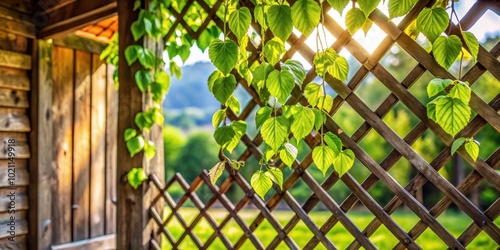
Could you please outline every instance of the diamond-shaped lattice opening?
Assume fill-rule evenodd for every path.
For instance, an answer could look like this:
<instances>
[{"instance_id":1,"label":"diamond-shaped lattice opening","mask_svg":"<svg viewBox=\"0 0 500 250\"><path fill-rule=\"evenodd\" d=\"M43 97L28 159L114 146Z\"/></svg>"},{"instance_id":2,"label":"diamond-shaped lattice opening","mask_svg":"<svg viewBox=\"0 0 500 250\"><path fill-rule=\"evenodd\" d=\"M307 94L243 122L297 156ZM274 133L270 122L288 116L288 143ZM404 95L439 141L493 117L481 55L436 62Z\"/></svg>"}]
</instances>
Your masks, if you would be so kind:
<instances>
[{"instance_id":1,"label":"diamond-shaped lattice opening","mask_svg":"<svg viewBox=\"0 0 500 250\"><path fill-rule=\"evenodd\" d=\"M383 102L384 98L380 98L388 96L391 92L384 86L380 80L375 77L370 73L361 83L355 91L355 94L374 112L380 105Z\"/></svg>"},{"instance_id":2,"label":"diamond-shaped lattice opening","mask_svg":"<svg viewBox=\"0 0 500 250\"><path fill-rule=\"evenodd\" d=\"M436 233L431 230L431 229L427 228L422 234L422 235L414 241L423 249L446 249L447 245L440 239ZM431 241L427 239L432 239L432 241Z\"/></svg>"},{"instance_id":3,"label":"diamond-shaped lattice opening","mask_svg":"<svg viewBox=\"0 0 500 250\"><path fill-rule=\"evenodd\" d=\"M405 187L413 178L416 174L416 172L412 167L411 163L405 158L401 157L388 172L401 186Z\"/></svg>"},{"instance_id":4,"label":"diamond-shaped lattice opening","mask_svg":"<svg viewBox=\"0 0 500 250\"><path fill-rule=\"evenodd\" d=\"M304 247L314 235L304 222L301 219L296 225L290 232L288 235L297 245L301 249L305 248Z\"/></svg>"},{"instance_id":5,"label":"diamond-shaped lattice opening","mask_svg":"<svg viewBox=\"0 0 500 250\"><path fill-rule=\"evenodd\" d=\"M213 242L209 245L207 249L216 250L222 249L226 249L227 248L224 244L222 240L218 237L216 238L215 238ZM206 245L205 247L207 247Z\"/></svg>"},{"instance_id":6,"label":"diamond-shaped lattice opening","mask_svg":"<svg viewBox=\"0 0 500 250\"><path fill-rule=\"evenodd\" d=\"M419 138L410 146L429 163L433 161L443 149L445 145L442 142L431 130L427 129L420 138Z\"/></svg>"},{"instance_id":7,"label":"diamond-shaped lattice opening","mask_svg":"<svg viewBox=\"0 0 500 250\"><path fill-rule=\"evenodd\" d=\"M384 224L382 224L369 238L370 240L377 248L382 249L390 249L392 248L399 242L397 238L388 230Z\"/></svg>"},{"instance_id":8,"label":"diamond-shaped lattice opening","mask_svg":"<svg viewBox=\"0 0 500 250\"><path fill-rule=\"evenodd\" d=\"M181 249L196 249L198 248L194 241L190 236L191 235L186 235L186 236L179 245L178 248Z\"/></svg>"},{"instance_id":9,"label":"diamond-shaped lattice opening","mask_svg":"<svg viewBox=\"0 0 500 250\"><path fill-rule=\"evenodd\" d=\"M395 132L403 139L421 120L411 112L405 105L400 102L398 102L393 109L392 109L383 117L383 121Z\"/></svg>"},{"instance_id":10,"label":"diamond-shaped lattice opening","mask_svg":"<svg viewBox=\"0 0 500 250\"><path fill-rule=\"evenodd\" d=\"M311 149L311 148L304 139L301 140L297 142L299 143L293 143L294 141L293 142L292 140L292 144L296 145L296 146L298 150L297 160L300 162L302 162L312 150ZM293 140L295 140L294 138Z\"/></svg>"},{"instance_id":11,"label":"diamond-shaped lattice opening","mask_svg":"<svg viewBox=\"0 0 500 250\"><path fill-rule=\"evenodd\" d=\"M364 121L362 117L348 104L344 103L337 111L333 116L333 120L339 125L344 132L351 136L359 127L363 122Z\"/></svg>"},{"instance_id":12,"label":"diamond-shaped lattice opening","mask_svg":"<svg viewBox=\"0 0 500 250\"><path fill-rule=\"evenodd\" d=\"M428 84L432 79L436 78L430 72L426 71L417 79L409 89L410 93L416 98L424 105L425 105L433 99L436 97L429 98L426 90Z\"/></svg>"},{"instance_id":13,"label":"diamond-shaped lattice opening","mask_svg":"<svg viewBox=\"0 0 500 250\"><path fill-rule=\"evenodd\" d=\"M176 216L174 215L166 226L166 230L169 231L172 236L174 240L174 241L178 241L181 236L184 232L184 228Z\"/></svg>"},{"instance_id":14,"label":"diamond-shaped lattice opening","mask_svg":"<svg viewBox=\"0 0 500 250\"><path fill-rule=\"evenodd\" d=\"M211 236L214 232L214 230L212 226L210 224L205 218L201 218L199 222L193 227L193 231L200 240L203 243L207 241Z\"/></svg>"},{"instance_id":15,"label":"diamond-shaped lattice opening","mask_svg":"<svg viewBox=\"0 0 500 250\"><path fill-rule=\"evenodd\" d=\"M171 5L176 12L180 13L185 6L187 1L173 1Z\"/></svg>"},{"instance_id":16,"label":"diamond-shaped lattice opening","mask_svg":"<svg viewBox=\"0 0 500 250\"><path fill-rule=\"evenodd\" d=\"M395 212L391 214L391 218L406 232L410 231L416 224L420 219L419 218L411 209L404 205L400 207Z\"/></svg>"},{"instance_id":17,"label":"diamond-shaped lattice opening","mask_svg":"<svg viewBox=\"0 0 500 250\"><path fill-rule=\"evenodd\" d=\"M224 225L224 227L222 229L222 233L226 236L233 245L240 239L243 234L244 236L244 231L238 223L232 218Z\"/></svg>"},{"instance_id":18,"label":"diamond-shaped lattice opening","mask_svg":"<svg viewBox=\"0 0 500 250\"><path fill-rule=\"evenodd\" d=\"M310 70L312 66L312 62L309 61L304 58L300 52L299 50L297 53L294 53L291 59L299 61L303 66L306 71Z\"/></svg>"},{"instance_id":19,"label":"diamond-shaped lattice opening","mask_svg":"<svg viewBox=\"0 0 500 250\"><path fill-rule=\"evenodd\" d=\"M166 193L168 193L174 201L178 201L184 194L185 193L183 188L182 187L178 182L175 182L171 184L166 191Z\"/></svg>"},{"instance_id":20,"label":"diamond-shaped lattice opening","mask_svg":"<svg viewBox=\"0 0 500 250\"><path fill-rule=\"evenodd\" d=\"M488 103L495 97L499 94L500 94L500 82L489 72L485 72L478 80L471 85L471 88L473 92L477 95L483 100Z\"/></svg>"},{"instance_id":21,"label":"diamond-shaped lattice opening","mask_svg":"<svg viewBox=\"0 0 500 250\"><path fill-rule=\"evenodd\" d=\"M233 181L233 182L227 192L225 193L227 198L230 200L233 205L235 205L242 200L245 196L245 192L240 188L238 184Z\"/></svg>"},{"instance_id":22,"label":"diamond-shaped lattice opening","mask_svg":"<svg viewBox=\"0 0 500 250\"><path fill-rule=\"evenodd\" d=\"M485 210L493 204L500 196L500 192L495 188L488 182L484 180L479 183L479 184L477 188L471 192L468 196L470 200L475 201L478 203L478 208L479 208L484 211Z\"/></svg>"},{"instance_id":23,"label":"diamond-shaped lattice opening","mask_svg":"<svg viewBox=\"0 0 500 250\"><path fill-rule=\"evenodd\" d=\"M395 78L400 82L402 82L418 63L416 60L397 44L394 44L389 50L380 61L380 64Z\"/></svg>"},{"instance_id":24,"label":"diamond-shaped lattice opening","mask_svg":"<svg viewBox=\"0 0 500 250\"><path fill-rule=\"evenodd\" d=\"M481 231L471 242L467 247L469 249L496 249L498 248L498 244L486 233L483 231Z\"/></svg>"},{"instance_id":25,"label":"diamond-shaped lattice opening","mask_svg":"<svg viewBox=\"0 0 500 250\"><path fill-rule=\"evenodd\" d=\"M262 106L256 105L253 109L249 114L245 120L245 121L247 125L247 129L246 131L248 135L252 138L255 138L257 135L259 131L256 127L255 119L256 115L256 114L261 107ZM249 105L247 104L249 103L245 104L243 105Z\"/></svg>"},{"instance_id":26,"label":"diamond-shaped lattice opening","mask_svg":"<svg viewBox=\"0 0 500 250\"><path fill-rule=\"evenodd\" d=\"M265 247L269 245L272 241L278 234L277 232L272 225L267 219L264 219L257 227L254 231L254 235L256 236L263 245Z\"/></svg>"},{"instance_id":27,"label":"diamond-shaped lattice opening","mask_svg":"<svg viewBox=\"0 0 500 250\"><path fill-rule=\"evenodd\" d=\"M229 212L218 202L217 201L214 205L214 208L208 209L207 212L214 220L217 224L218 226L229 214Z\"/></svg>"},{"instance_id":28,"label":"diamond-shaped lattice opening","mask_svg":"<svg viewBox=\"0 0 500 250\"><path fill-rule=\"evenodd\" d=\"M387 186L386 184L379 180L376 183L368 192L375 200L380 206L384 207L395 195Z\"/></svg>"},{"instance_id":29,"label":"diamond-shaped lattice opening","mask_svg":"<svg viewBox=\"0 0 500 250\"><path fill-rule=\"evenodd\" d=\"M195 1L195 2L191 4L188 10L184 16L183 17L184 21L188 24L191 29L196 32L209 15L206 12L202 10L201 6Z\"/></svg>"},{"instance_id":30,"label":"diamond-shaped lattice opening","mask_svg":"<svg viewBox=\"0 0 500 250\"><path fill-rule=\"evenodd\" d=\"M313 191L309 188L307 188L307 184L301 179L303 178L299 178L298 181L287 191L300 203L302 207L306 201L313 193ZM312 167L307 170L310 174L312 169L317 169L316 167Z\"/></svg>"},{"instance_id":31,"label":"diamond-shaped lattice opening","mask_svg":"<svg viewBox=\"0 0 500 250\"><path fill-rule=\"evenodd\" d=\"M334 199L336 203L340 204L343 201L351 194L351 190L349 188L343 181L339 179L336 182L333 186L328 192L333 199ZM350 172L355 173L355 169L351 169Z\"/></svg>"},{"instance_id":32,"label":"diamond-shaped lattice opening","mask_svg":"<svg viewBox=\"0 0 500 250\"><path fill-rule=\"evenodd\" d=\"M480 142L480 147L479 156L480 158L485 160L489 158L494 152L500 148L500 133L498 132L493 128L492 128L490 124L486 124L474 137L474 139Z\"/></svg>"},{"instance_id":33,"label":"diamond-shaped lattice opening","mask_svg":"<svg viewBox=\"0 0 500 250\"><path fill-rule=\"evenodd\" d=\"M178 210L178 214L183 218L187 225L191 224L197 215L198 215L199 211L190 199L187 199L185 203L183 203L181 207Z\"/></svg>"},{"instance_id":34,"label":"diamond-shaped lattice opening","mask_svg":"<svg viewBox=\"0 0 500 250\"><path fill-rule=\"evenodd\" d=\"M271 214L275 217L277 221L281 226L282 229L287 223L290 218L295 214L290 208L287 203L283 200L281 200L278 204L276 208L272 211L271 210Z\"/></svg>"},{"instance_id":35,"label":"diamond-shaped lattice opening","mask_svg":"<svg viewBox=\"0 0 500 250\"><path fill-rule=\"evenodd\" d=\"M370 170L368 169L356 158L352 168L349 171L349 172L355 180L359 183L360 183L370 175Z\"/></svg>"},{"instance_id":36,"label":"diamond-shaped lattice opening","mask_svg":"<svg viewBox=\"0 0 500 250\"><path fill-rule=\"evenodd\" d=\"M161 234L161 240L160 245L161 249L173 249L172 245L165 235L163 234Z\"/></svg>"},{"instance_id":37,"label":"diamond-shaped lattice opening","mask_svg":"<svg viewBox=\"0 0 500 250\"><path fill-rule=\"evenodd\" d=\"M195 191L196 194L201 201L205 204L212 198L214 194L212 192L205 182L202 182L201 186ZM218 183L222 183L227 175L224 176L224 175L219 178Z\"/></svg>"},{"instance_id":38,"label":"diamond-shaped lattice opening","mask_svg":"<svg viewBox=\"0 0 500 250\"><path fill-rule=\"evenodd\" d=\"M338 249L347 249L348 246L354 239L353 235L339 222L337 220L337 222L334 227L329 230L326 235L335 246Z\"/></svg>"},{"instance_id":39,"label":"diamond-shaped lattice opening","mask_svg":"<svg viewBox=\"0 0 500 250\"><path fill-rule=\"evenodd\" d=\"M427 195L423 195L423 203L426 208L430 208L431 207L439 201L444 196L442 192L432 183L429 181L423 186L423 190L422 193Z\"/></svg>"},{"instance_id":40,"label":"diamond-shaped lattice opening","mask_svg":"<svg viewBox=\"0 0 500 250\"><path fill-rule=\"evenodd\" d=\"M468 215L461 211L457 209L448 209L447 211L438 217L437 216L437 221L445 228L455 237L458 238L460 235L473 221Z\"/></svg>"},{"instance_id":41,"label":"diamond-shaped lattice opening","mask_svg":"<svg viewBox=\"0 0 500 250\"><path fill-rule=\"evenodd\" d=\"M382 30L375 24L374 22L366 34L363 30L361 30L357 31L353 36L353 37L368 53L373 54L374 51L378 48L379 44L383 41L386 36Z\"/></svg>"},{"instance_id":42,"label":"diamond-shaped lattice opening","mask_svg":"<svg viewBox=\"0 0 500 250\"><path fill-rule=\"evenodd\" d=\"M374 129L370 129L370 130L363 139L359 142L359 146L373 159L377 162L380 163L394 148L378 133Z\"/></svg>"}]
</instances>

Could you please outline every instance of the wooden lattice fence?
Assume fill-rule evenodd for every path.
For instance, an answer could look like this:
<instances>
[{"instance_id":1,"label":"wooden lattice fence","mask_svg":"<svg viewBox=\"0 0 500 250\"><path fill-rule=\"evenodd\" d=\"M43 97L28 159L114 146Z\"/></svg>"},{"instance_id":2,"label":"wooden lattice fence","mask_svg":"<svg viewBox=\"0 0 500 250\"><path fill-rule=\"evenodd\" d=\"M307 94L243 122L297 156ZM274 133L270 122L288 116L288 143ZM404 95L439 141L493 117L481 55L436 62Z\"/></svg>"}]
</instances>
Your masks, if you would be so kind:
<instances>
[{"instance_id":1,"label":"wooden lattice fence","mask_svg":"<svg viewBox=\"0 0 500 250\"><path fill-rule=\"evenodd\" d=\"M500 213L500 198L482 212L467 196L483 179L496 190L500 190L500 176L496 169L500 164L500 148L496 149L487 159L472 160L463 149L457 153L475 169L460 184L453 185L437 172L451 159L450 149L453 138L427 117L426 108L408 89L427 71L436 77L454 79L453 75L438 65L432 56L403 31L413 21L424 7L432 5L432 1L419 1L397 26L377 9L368 17L387 34L374 52L370 53L364 48L330 16L325 16L325 28L336 40L328 46L338 51L346 50L362 64L352 78L345 84L331 77L325 79L331 89L337 93L330 115L335 114L345 102L364 119L363 123L350 137L332 118L327 121L325 129L338 135L345 146L354 152L358 161L372 173L360 184L349 172L339 178L352 191L340 205L327 193L339 179L338 173L333 172L319 184L307 170L313 161L310 153L301 161L296 161L293 166L294 171L287 177L281 190L276 185L274 195L265 202L255 194L246 180L230 166L226 166L230 176L219 186L212 186L206 172L201 173L190 185L177 173L164 187L154 175L149 180L161 193L153 200L150 212L153 219L159 226L157 234L164 236L172 248L178 248L182 241L189 237L199 249L206 249L218 238L227 249L239 249L248 239L256 249L275 249L285 245L292 249L301 249L289 235L298 223L304 223L313 235L303 249L313 249L319 244L328 249L337 248L326 235L339 222L354 238L348 249L374 249L378 247L369 239L381 226L385 226L399 241L395 248L421 249L415 240L428 228L448 246L453 249L463 249L474 240L479 233L484 232L491 240L500 245L500 229L494 222ZM188 0L180 12L171 7L169 12L177 18L166 38L170 37L178 26L183 26L192 38L197 39L212 20L222 29L223 21L215 14L224 2L220 0L211 5L202 0ZM500 92L488 104L473 92L470 105L476 114L467 126L456 137L472 137L488 124L500 134ZM461 79L472 84L487 71L496 79L500 81L500 64L497 59L500 54L500 42L489 51L480 46L477 62ZM395 43L418 62L402 81L398 80L379 62ZM395 133L382 119L399 101L421 121L403 138ZM354 92L370 73L392 91L374 111ZM453 204L465 213L473 222L456 238L436 219ZM359 146L359 142L373 129L394 148L379 164ZM413 149L412 145L427 129L431 131L446 145L430 163ZM478 0L461 20L462 29L467 30L489 9L498 14L500 6L493 1ZM404 187L387 172L402 158L406 158L419 173ZM287 42L290 47L282 60L290 59L297 52L313 65L314 51L305 44L306 37L292 34ZM228 117L232 120L246 120L255 109L263 105L256 91L241 77L238 82L252 97L239 116L228 109ZM430 182L445 195L428 210L415 195L426 182ZM376 217L365 228L359 228L346 213L360 202ZM246 161L252 156L260 160L262 152L259 147L263 141L259 134L253 138L247 134L240 140L247 148L238 160ZM206 12L207 17L199 29L193 30L183 18L192 4L200 5ZM419 217L419 221L407 231L390 216L404 205ZM368 192L377 182L382 183L396 195L384 206L380 205ZM302 205L287 191L301 179L314 192ZM268 221L276 231L271 242L265 246L253 233L264 220ZM236 242L231 242L221 230L230 220L234 220L244 233ZM282 201L295 213L283 227L272 213ZM308 214L321 202L331 213L321 226L315 224ZM193 231L200 220L206 220L214 232L208 239L201 241ZM200 211L189 224L182 216L180 209L189 200ZM237 212L250 204L259 210L258 216L248 225ZM217 204L222 204L229 214L221 221L217 223L207 210ZM180 238L175 239L166 227L175 217L185 230ZM287 104L300 103L306 107L307 101L297 85ZM234 203L224 194L232 187L242 189L245 196ZM176 202L167 191L173 185L180 185L185 194ZM212 195L205 203L201 201L196 192L202 186L206 186ZM304 141L312 148L320 143L320 134L309 134ZM162 199L170 211L164 219L154 205ZM251 60L258 60L261 48L250 41L248 50L252 52ZM315 70L309 70L304 85L317 77ZM250 1L243 1L239 3L253 10L254 6ZM458 27L451 23L451 33L459 35ZM161 244L153 239L152 245L158 249ZM258 24L252 23L253 28L259 32ZM325 10L331 8L325 0ZM275 166L285 166L279 160Z\"/></svg>"}]
</instances>

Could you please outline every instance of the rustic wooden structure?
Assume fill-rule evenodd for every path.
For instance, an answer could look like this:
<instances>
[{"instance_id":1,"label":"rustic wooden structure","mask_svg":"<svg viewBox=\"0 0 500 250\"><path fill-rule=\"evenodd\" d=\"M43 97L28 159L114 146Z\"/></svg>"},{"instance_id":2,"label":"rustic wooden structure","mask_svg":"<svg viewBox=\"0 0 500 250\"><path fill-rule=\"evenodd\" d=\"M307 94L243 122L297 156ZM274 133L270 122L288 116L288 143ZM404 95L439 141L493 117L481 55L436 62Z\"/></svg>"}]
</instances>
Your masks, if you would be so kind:
<instances>
[{"instance_id":1,"label":"rustic wooden structure","mask_svg":"<svg viewBox=\"0 0 500 250\"><path fill-rule=\"evenodd\" d=\"M327 120L326 129L339 135L346 147L354 151L357 158L372 173L360 184L349 173L340 178L333 172L320 185L307 171L313 160L310 155L294 164L294 172L286 179L282 190L275 188L275 193L267 202L258 198L240 174L234 172L219 186L211 185L205 171L192 183L186 183L179 173L164 185L161 128L154 128L148 136L156 142L158 155L148 163L142 155L130 159L122 135L126 127L134 126L133 115L149 104L149 97L142 95L135 85L133 74L139 65L127 66L122 49L131 44L154 45L148 40L133 41L129 27L138 14L133 11L133 0L116 1L58 0L0 0L0 142L0 248L21 249L159 249L161 236L175 249L188 237L201 249L209 248L214 241L219 240L228 248L240 248L247 242L259 249L286 246L292 249L300 248L289 235L297 224L304 223L314 235L304 248L312 249L319 245L335 250L335 246L326 235L335 225L340 224L355 237L349 248L376 248L370 237L381 226L385 227L400 241L396 248L420 248L415 240L428 228L451 248L464 249L481 231L500 246L500 229L493 222L500 215L500 198L482 212L465 196L483 181L500 191L500 176L496 170L500 164L500 147L487 159L474 161L461 149L457 153L475 169L458 185L452 185L437 172L452 158L449 148L453 139L427 117L425 106L408 91L417 79L427 71L437 77L450 78L455 77L437 65L432 56L403 32L423 8L432 4L432 0L421 0L397 26L377 9L369 18L388 35L371 55L345 30L328 15L325 19L325 27L336 39L330 46L338 51L347 49L362 65L346 85L329 77L328 85L337 93L331 113L335 114L343 104L349 104L365 121L352 136L347 135L334 120ZM182 10L168 9L176 20L166 39L171 36L175 28L183 27L195 40L212 21L222 29L223 21L215 14L224 1L218 0L209 5L204 0L187 0ZM500 134L500 92L488 104L473 92L470 105L477 114L459 136L473 137L487 124ZM500 81L500 42L489 51L480 46L477 63L461 78L473 84L486 71ZM402 81L398 81L379 62L395 43L419 62ZM115 31L120 31L120 90L116 93L112 83L112 68L97 59L104 45L81 37L107 42ZM400 137L381 120L400 101L421 121L404 138ZM369 73L378 78L391 92L373 112L354 92ZM453 235L435 219L453 203L473 220L469 227L458 237ZM357 144L373 129L395 148L382 162L377 163ZM446 146L430 164L410 147L426 130L431 130ZM466 31L489 9L500 16L500 6L496 1L478 0L460 22ZM386 172L401 158L407 159L419 173L404 188ZM414 194L427 182L434 184L444 195L431 209L426 209ZM285 60L297 53L312 63L314 52L305 43L306 37L293 34L288 41L290 48L285 55ZM357 227L346 213L360 202L376 216L365 229ZM252 111L263 105L254 90L242 78L238 83L254 98L247 103L241 114L228 113L231 120L246 120ZM142 165L150 175L150 180L135 190L122 180L127 170ZM182 18L193 3L202 6L208 17L199 29L193 30ZM390 215L404 205L421 219L409 230L403 229ZM261 136L243 135L242 142L248 147L238 160L246 161L252 156L258 159L263 155L258 146L263 142ZM379 205L370 195L369 190L378 182L388 187L395 195L386 206ZM314 192L304 204L299 204L288 191L300 179ZM16 191L16 243L8 241L10 193ZM263 221L268 221L276 231L273 241L265 246L253 233ZM322 226L317 226L307 214L319 204L323 204L332 214ZM341 180L352 192L340 205L327 192ZM296 214L283 227L272 214L280 203L284 203ZM229 221L235 221L244 233L237 242L230 242L222 230ZM9 182L7 149L14 138L16 176L11 187ZM208 221L214 232L207 240L201 241L192 230L202 220ZM184 221L180 208L190 200L200 212L191 223ZM249 225L237 213L251 203L261 212ZM229 214L222 222L216 222L207 211L216 203L222 204ZM174 218L179 221L186 232L176 240L166 228ZM242 189L246 196L233 204L224 194L231 188ZM186 193L178 200L173 200L167 191L173 185L180 185ZM214 195L203 204L195 192L204 185ZM289 103L308 104L297 86ZM261 47L250 42L251 60L258 60ZM319 136L311 134L304 139L311 148L319 143ZM304 83L316 78L315 71L311 69ZM251 1L240 1L242 5L254 10ZM162 213L165 205L170 212L165 218ZM457 28L452 25L452 33L457 34ZM142 4L146 7L150 1L144 0ZM259 31L258 25L253 23L254 30Z\"/></svg>"}]
</instances>

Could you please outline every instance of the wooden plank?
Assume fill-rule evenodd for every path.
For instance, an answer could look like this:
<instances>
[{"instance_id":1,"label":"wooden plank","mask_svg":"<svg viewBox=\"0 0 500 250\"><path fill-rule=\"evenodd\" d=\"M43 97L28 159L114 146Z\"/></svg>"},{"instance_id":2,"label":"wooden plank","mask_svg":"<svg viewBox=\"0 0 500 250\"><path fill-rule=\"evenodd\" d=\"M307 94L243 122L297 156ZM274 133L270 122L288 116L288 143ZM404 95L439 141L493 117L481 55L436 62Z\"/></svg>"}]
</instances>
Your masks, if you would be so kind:
<instances>
[{"instance_id":1,"label":"wooden plank","mask_svg":"<svg viewBox=\"0 0 500 250\"><path fill-rule=\"evenodd\" d=\"M116 247L116 236L113 234L108 234L110 235L106 235L84 240L72 242L71 243L54 246L51 247L52 250L82 250L105 249L115 249Z\"/></svg>"},{"instance_id":2,"label":"wooden plank","mask_svg":"<svg viewBox=\"0 0 500 250\"><path fill-rule=\"evenodd\" d=\"M15 204L16 210L24 210L28 209L30 204L28 204L28 191L27 187L17 187L16 191L16 195ZM5 212L9 210L9 205L11 201L9 196L8 198L7 194L8 196L12 190L6 188L2 188L1 190L0 188L0 212Z\"/></svg>"},{"instance_id":3,"label":"wooden plank","mask_svg":"<svg viewBox=\"0 0 500 250\"><path fill-rule=\"evenodd\" d=\"M106 86L107 96L106 111L107 109L106 130L106 217L106 234L115 233L116 229L116 180L117 158L117 143L118 111L118 93L114 86L113 75L115 68L111 65L107 65L107 81Z\"/></svg>"},{"instance_id":4,"label":"wooden plank","mask_svg":"<svg viewBox=\"0 0 500 250\"><path fill-rule=\"evenodd\" d=\"M89 1L83 0L78 0L59 7L55 6L53 10L46 13L49 18L46 24L39 30L39 37L44 38L52 37L66 33L69 33L73 31L103 20L116 14L117 8L117 1L115 0ZM52 0L44 0L46 2Z\"/></svg>"},{"instance_id":5,"label":"wooden plank","mask_svg":"<svg viewBox=\"0 0 500 250\"><path fill-rule=\"evenodd\" d=\"M90 121L91 115L90 111L91 103L91 54L83 51L75 51L75 80L74 85L75 91L74 108L73 151L74 151L73 160L73 240L81 240L89 238L90 212L90 161L91 157L90 144L91 139L90 130Z\"/></svg>"},{"instance_id":6,"label":"wooden plank","mask_svg":"<svg viewBox=\"0 0 500 250\"><path fill-rule=\"evenodd\" d=\"M31 128L30 127L30 122L25 109L2 108L0 108L0 131L15 132L29 132Z\"/></svg>"},{"instance_id":7,"label":"wooden plank","mask_svg":"<svg viewBox=\"0 0 500 250\"><path fill-rule=\"evenodd\" d=\"M12 187L11 186L9 182L9 173L14 173L10 171L16 171L14 172L15 176L15 180L13 181L15 186L28 186L29 182L29 176L27 168L25 166L24 168L18 167L9 171L7 165L2 165L4 166L0 166L0 188Z\"/></svg>"},{"instance_id":8,"label":"wooden plank","mask_svg":"<svg viewBox=\"0 0 500 250\"><path fill-rule=\"evenodd\" d=\"M12 20L1 15L1 11L0 14L0 23L2 23L2 25L0 25L0 30L11 33L12 34L18 35L29 38L35 38L35 27L33 23L27 22L21 22L13 20ZM31 20L33 19L28 17L28 18L23 20L23 21L27 20Z\"/></svg>"},{"instance_id":9,"label":"wooden plank","mask_svg":"<svg viewBox=\"0 0 500 250\"><path fill-rule=\"evenodd\" d=\"M73 142L72 138L73 128L73 122L72 118L73 112L73 63L68 63L73 61L73 50L61 47L54 47L53 52L53 90L52 103L53 113L52 117L53 123L53 164L54 178L52 186L52 193L56 194L56 198L52 200L52 218L51 223L53 227L53 239L52 244L57 244L66 243L71 241L71 214L72 174L72 150Z\"/></svg>"},{"instance_id":10,"label":"wooden plank","mask_svg":"<svg viewBox=\"0 0 500 250\"><path fill-rule=\"evenodd\" d=\"M19 219L18 221L16 216L15 224L16 224L15 228L16 232L16 242L18 236L25 235L28 233L28 224L26 220L24 219ZM10 230L10 226L5 223L1 223L0 226L0 239L7 238L11 235L7 232ZM1 243L0 245L1 247Z\"/></svg>"},{"instance_id":11,"label":"wooden plank","mask_svg":"<svg viewBox=\"0 0 500 250\"><path fill-rule=\"evenodd\" d=\"M31 15L33 10L33 5L32 1L26 0L17 0L15 1L0 1L0 5L10 9L14 11L16 11Z\"/></svg>"},{"instance_id":12,"label":"wooden plank","mask_svg":"<svg viewBox=\"0 0 500 250\"><path fill-rule=\"evenodd\" d=\"M28 48L28 39L24 37L16 35L11 34L10 32L0 31L0 49L8 50L22 53L26 53Z\"/></svg>"},{"instance_id":13,"label":"wooden plank","mask_svg":"<svg viewBox=\"0 0 500 250\"><path fill-rule=\"evenodd\" d=\"M107 44L96 41L92 39L86 38L81 37L73 34L72 34L67 35L62 37L58 37L53 39L55 45L62 46L93 53L100 54L104 49L107 45Z\"/></svg>"},{"instance_id":14,"label":"wooden plank","mask_svg":"<svg viewBox=\"0 0 500 250\"><path fill-rule=\"evenodd\" d=\"M27 108L29 107L28 98L28 93L24 91L20 91L3 88L0 88L0 107L4 107L23 108Z\"/></svg>"},{"instance_id":15,"label":"wooden plank","mask_svg":"<svg viewBox=\"0 0 500 250\"><path fill-rule=\"evenodd\" d=\"M0 132L0 159L8 159L7 150L7 140L12 139L16 140L14 148L16 153L16 160L21 159L26 159L30 157L30 152L28 144L25 133L7 132Z\"/></svg>"},{"instance_id":16,"label":"wooden plank","mask_svg":"<svg viewBox=\"0 0 500 250\"><path fill-rule=\"evenodd\" d=\"M27 240L27 237L23 235L21 236L16 236L16 239L15 237L16 242L9 241L9 239L7 238L0 239L0 249L18 250L22 250L29 249L26 244Z\"/></svg>"},{"instance_id":17,"label":"wooden plank","mask_svg":"<svg viewBox=\"0 0 500 250\"><path fill-rule=\"evenodd\" d=\"M31 116L33 129L30 134L33 155L30 159L30 178L29 195L31 211L30 216L30 228L29 243L32 248L37 247L40 249L48 249L51 244L52 235L53 233L51 221L52 217L51 206L53 199L52 188L54 177L54 169L52 168L53 156L53 148L52 140L53 136L52 105L52 44L43 40L39 40L34 46L34 60L38 70L33 71L33 78L31 96Z\"/></svg>"},{"instance_id":18,"label":"wooden plank","mask_svg":"<svg viewBox=\"0 0 500 250\"><path fill-rule=\"evenodd\" d=\"M90 192L91 196L90 201L90 233L91 237L104 235L105 213L105 172L106 118L106 65L99 60L99 55L93 54L92 59L91 103L91 165Z\"/></svg>"},{"instance_id":19,"label":"wooden plank","mask_svg":"<svg viewBox=\"0 0 500 250\"><path fill-rule=\"evenodd\" d=\"M29 55L11 51L5 50L0 50L0 66L2 66L21 69L30 70L32 65L31 64L31 56Z\"/></svg>"},{"instance_id":20,"label":"wooden plank","mask_svg":"<svg viewBox=\"0 0 500 250\"><path fill-rule=\"evenodd\" d=\"M27 71L23 70L4 67L0 67L0 87L2 87L19 90L29 91L30 89L30 81L28 77Z\"/></svg>"}]
</instances>

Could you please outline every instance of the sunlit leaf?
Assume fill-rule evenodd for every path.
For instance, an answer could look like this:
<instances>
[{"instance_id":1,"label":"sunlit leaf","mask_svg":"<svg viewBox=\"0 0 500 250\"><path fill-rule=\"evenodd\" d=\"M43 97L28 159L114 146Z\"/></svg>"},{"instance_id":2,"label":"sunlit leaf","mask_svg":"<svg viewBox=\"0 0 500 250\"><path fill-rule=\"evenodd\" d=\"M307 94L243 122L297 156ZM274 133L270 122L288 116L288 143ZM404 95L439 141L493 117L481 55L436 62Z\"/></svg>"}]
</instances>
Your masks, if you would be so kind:
<instances>
[{"instance_id":1,"label":"sunlit leaf","mask_svg":"<svg viewBox=\"0 0 500 250\"><path fill-rule=\"evenodd\" d=\"M252 187L259 196L263 199L264 199L266 193L271 189L272 185L272 181L270 177L264 171L260 170L259 170L252 175L251 180L251 185Z\"/></svg>"}]
</instances>

